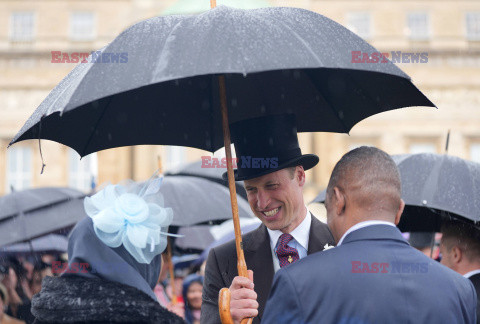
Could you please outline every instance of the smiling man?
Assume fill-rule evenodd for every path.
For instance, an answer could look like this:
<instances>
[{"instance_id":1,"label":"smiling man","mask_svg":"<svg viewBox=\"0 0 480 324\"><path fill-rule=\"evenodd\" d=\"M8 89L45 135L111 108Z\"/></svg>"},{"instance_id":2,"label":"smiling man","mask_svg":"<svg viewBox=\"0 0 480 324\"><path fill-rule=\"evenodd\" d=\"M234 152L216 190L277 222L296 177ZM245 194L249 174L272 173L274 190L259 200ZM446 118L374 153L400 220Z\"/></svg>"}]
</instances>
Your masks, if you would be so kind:
<instances>
[{"instance_id":1,"label":"smiling man","mask_svg":"<svg viewBox=\"0 0 480 324\"><path fill-rule=\"evenodd\" d=\"M259 228L243 236L244 254L251 278L237 277L237 263L234 240L211 250L206 265L202 308L201 323L220 323L218 307L218 293L221 288L228 287L231 292L230 312L236 324L243 318L255 316L254 323L260 322L275 272L280 269L312 253L323 250L326 244L334 245L334 240L327 226L316 219L306 208L303 197L303 187L305 183L305 171L315 166L318 162L318 156L311 154L302 154L298 143L295 116L286 114L255 118L231 124L231 134L238 160L235 172L235 180L244 180L248 201L253 212L262 222Z\"/></svg>"}]
</instances>

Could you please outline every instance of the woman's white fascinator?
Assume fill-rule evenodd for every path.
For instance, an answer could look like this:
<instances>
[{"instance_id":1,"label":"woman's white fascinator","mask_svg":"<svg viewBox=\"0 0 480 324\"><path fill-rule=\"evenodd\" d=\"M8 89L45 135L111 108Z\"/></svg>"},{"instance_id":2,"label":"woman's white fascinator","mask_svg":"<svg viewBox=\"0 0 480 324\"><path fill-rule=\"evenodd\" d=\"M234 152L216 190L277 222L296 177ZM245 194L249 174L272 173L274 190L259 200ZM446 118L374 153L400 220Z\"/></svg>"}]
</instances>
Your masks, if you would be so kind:
<instances>
[{"instance_id":1,"label":"woman's white fascinator","mask_svg":"<svg viewBox=\"0 0 480 324\"><path fill-rule=\"evenodd\" d=\"M92 218L94 230L98 238L109 247L116 248L123 244L126 250L140 263L150 263L155 256L163 252L167 245L167 236L178 236L168 233L168 227L171 223L173 218L173 212L171 208L164 207L163 195L159 192L163 177L158 177L158 171L145 183L137 183L131 180L127 180L117 185L108 184L100 191L90 197L86 197L84 201L84 207L88 216Z\"/></svg>"}]
</instances>

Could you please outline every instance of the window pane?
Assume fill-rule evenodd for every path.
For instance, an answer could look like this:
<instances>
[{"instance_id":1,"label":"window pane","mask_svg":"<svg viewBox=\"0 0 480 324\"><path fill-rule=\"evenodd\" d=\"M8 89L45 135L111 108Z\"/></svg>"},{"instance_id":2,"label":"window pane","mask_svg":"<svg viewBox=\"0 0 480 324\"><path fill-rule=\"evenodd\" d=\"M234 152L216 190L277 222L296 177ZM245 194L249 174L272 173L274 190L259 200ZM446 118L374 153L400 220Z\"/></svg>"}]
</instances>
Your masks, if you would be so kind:
<instances>
[{"instance_id":1,"label":"window pane","mask_svg":"<svg viewBox=\"0 0 480 324\"><path fill-rule=\"evenodd\" d=\"M363 38L369 38L371 35L371 23L370 14L366 12L357 12L355 13L347 13L347 26L350 30L358 35Z\"/></svg>"},{"instance_id":2,"label":"window pane","mask_svg":"<svg viewBox=\"0 0 480 324\"><path fill-rule=\"evenodd\" d=\"M469 12L471 13L466 13L465 20L466 18L466 36L468 40L480 40L480 12Z\"/></svg>"},{"instance_id":3,"label":"window pane","mask_svg":"<svg viewBox=\"0 0 480 324\"><path fill-rule=\"evenodd\" d=\"M98 171L97 160L96 153L88 155L80 160L79 155L73 150L69 150L69 186L73 188L87 192L94 188Z\"/></svg>"},{"instance_id":4,"label":"window pane","mask_svg":"<svg viewBox=\"0 0 480 324\"><path fill-rule=\"evenodd\" d=\"M15 12L11 14L11 16L10 37L12 41L32 41L34 38L34 12Z\"/></svg>"},{"instance_id":5,"label":"window pane","mask_svg":"<svg viewBox=\"0 0 480 324\"><path fill-rule=\"evenodd\" d=\"M6 189L8 193L13 186L14 190L21 190L29 188L31 185L31 157L32 153L29 147L18 146L10 148L7 152L7 174Z\"/></svg>"},{"instance_id":6,"label":"window pane","mask_svg":"<svg viewBox=\"0 0 480 324\"><path fill-rule=\"evenodd\" d=\"M470 160L480 163L480 143L475 143L470 146Z\"/></svg>"},{"instance_id":7,"label":"window pane","mask_svg":"<svg viewBox=\"0 0 480 324\"><path fill-rule=\"evenodd\" d=\"M409 13L407 16L408 35L410 39L420 40L429 38L429 26L428 17L427 13L419 12Z\"/></svg>"},{"instance_id":8,"label":"window pane","mask_svg":"<svg viewBox=\"0 0 480 324\"><path fill-rule=\"evenodd\" d=\"M94 14L91 12L72 12L70 19L70 35L73 40L90 40L94 39Z\"/></svg>"}]
</instances>

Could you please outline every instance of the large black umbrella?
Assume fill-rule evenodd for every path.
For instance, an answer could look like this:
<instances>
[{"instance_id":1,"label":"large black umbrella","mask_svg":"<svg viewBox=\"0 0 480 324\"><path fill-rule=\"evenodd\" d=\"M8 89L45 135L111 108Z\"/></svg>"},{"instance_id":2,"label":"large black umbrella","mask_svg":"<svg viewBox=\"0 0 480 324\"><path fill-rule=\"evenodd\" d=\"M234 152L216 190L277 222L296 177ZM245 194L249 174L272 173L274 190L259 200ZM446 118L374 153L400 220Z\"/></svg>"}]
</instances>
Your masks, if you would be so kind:
<instances>
[{"instance_id":1,"label":"large black umbrella","mask_svg":"<svg viewBox=\"0 0 480 324\"><path fill-rule=\"evenodd\" d=\"M377 113L407 106L434 106L412 83L409 77L392 63L352 63L352 51L370 54L380 52L340 24L321 15L299 8L272 8L241 10L222 6L198 15L156 17L138 23L124 31L98 54L96 63L81 63L49 94L10 143L28 139L48 139L70 146L82 156L105 149L122 146L144 144L178 145L194 147L213 152L224 146L220 105L218 75L225 75L229 123L269 114L296 113L299 131L348 132L360 120Z\"/></svg>"},{"instance_id":2,"label":"large black umbrella","mask_svg":"<svg viewBox=\"0 0 480 324\"><path fill-rule=\"evenodd\" d=\"M438 232L444 220L453 218L475 224L480 226L480 164L453 156L427 153L420 154L408 154L392 156L400 171L402 186L402 198L405 202L406 206L398 227L405 232L416 231L423 231ZM324 189L312 202L325 202L325 190Z\"/></svg>"},{"instance_id":3,"label":"large black umbrella","mask_svg":"<svg viewBox=\"0 0 480 324\"><path fill-rule=\"evenodd\" d=\"M221 184L228 187L228 182L224 180L222 176L226 169L225 168L207 167L212 164L210 162L207 166L201 161L196 161L170 169L165 172L165 175L190 176L198 177L210 180ZM236 181L236 190L237 194L246 199L247 199L246 191L243 185L243 181Z\"/></svg>"},{"instance_id":4,"label":"large black umbrella","mask_svg":"<svg viewBox=\"0 0 480 324\"><path fill-rule=\"evenodd\" d=\"M56 232L67 229L73 226L80 220L86 216L83 205L83 200L85 194L77 190L71 188L55 187L44 187L19 191L0 197L0 246L25 241L50 233Z\"/></svg>"}]
</instances>

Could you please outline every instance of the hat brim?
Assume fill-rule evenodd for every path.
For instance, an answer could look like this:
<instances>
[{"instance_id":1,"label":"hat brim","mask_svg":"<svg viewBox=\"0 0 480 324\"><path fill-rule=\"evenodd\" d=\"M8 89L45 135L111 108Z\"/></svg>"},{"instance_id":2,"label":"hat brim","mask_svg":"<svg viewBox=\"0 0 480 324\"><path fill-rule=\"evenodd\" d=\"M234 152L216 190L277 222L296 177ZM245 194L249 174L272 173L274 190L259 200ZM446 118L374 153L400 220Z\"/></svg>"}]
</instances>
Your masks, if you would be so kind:
<instances>
[{"instance_id":1,"label":"hat brim","mask_svg":"<svg viewBox=\"0 0 480 324\"><path fill-rule=\"evenodd\" d=\"M295 166L302 165L305 171L310 169L317 165L319 161L319 157L314 154L305 154L300 156L286 161L281 164L279 164L277 168L271 169L258 169L257 173L240 176L239 177L238 170L234 169L234 181L240 181L247 180L255 178L281 170L287 168ZM228 181L228 176L226 171L222 176L224 180Z\"/></svg>"}]
</instances>

